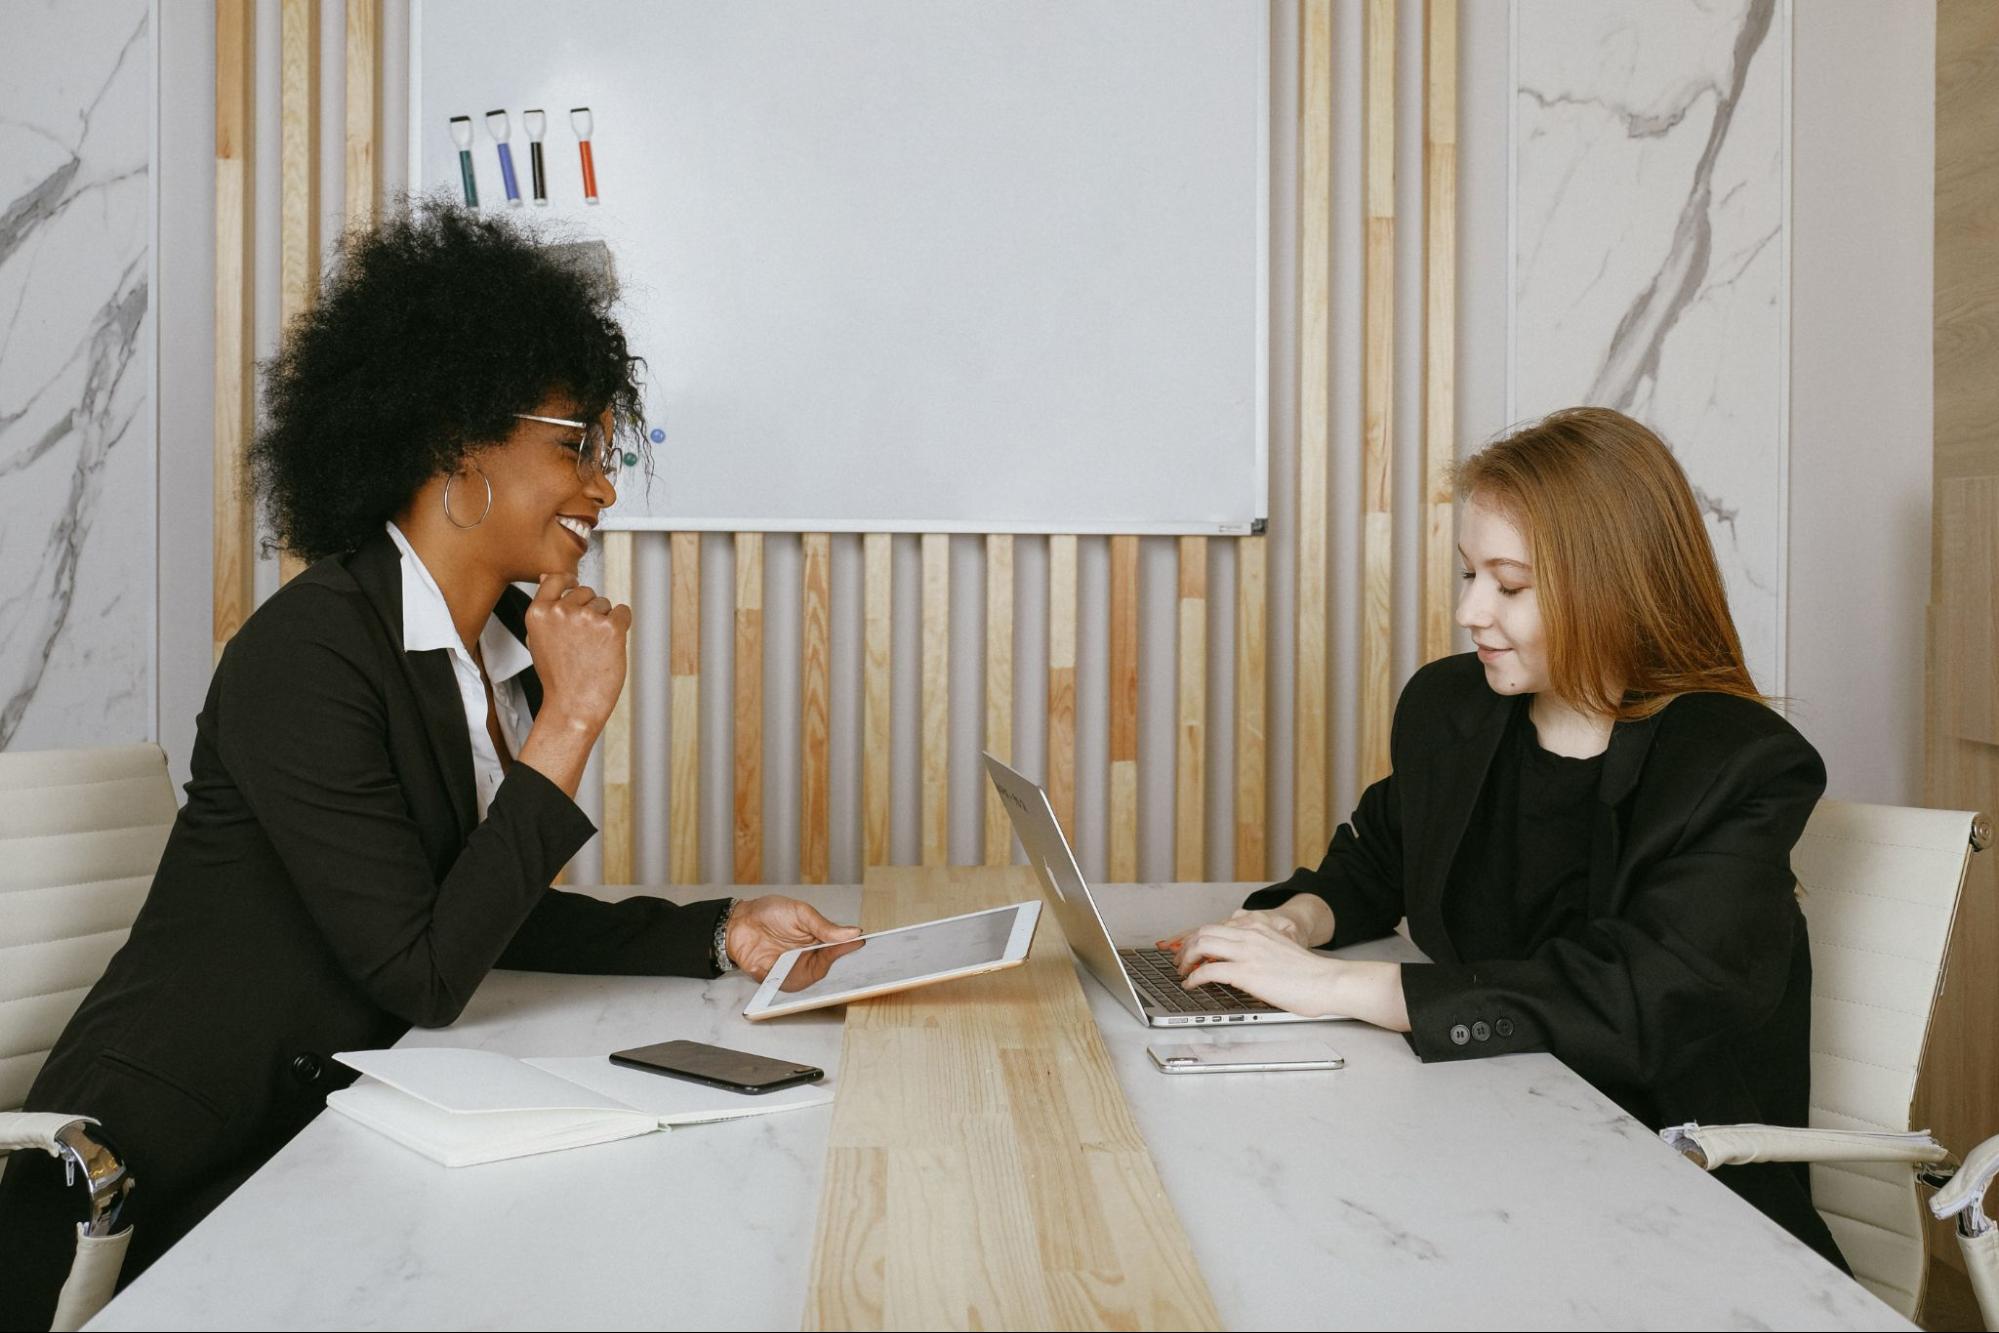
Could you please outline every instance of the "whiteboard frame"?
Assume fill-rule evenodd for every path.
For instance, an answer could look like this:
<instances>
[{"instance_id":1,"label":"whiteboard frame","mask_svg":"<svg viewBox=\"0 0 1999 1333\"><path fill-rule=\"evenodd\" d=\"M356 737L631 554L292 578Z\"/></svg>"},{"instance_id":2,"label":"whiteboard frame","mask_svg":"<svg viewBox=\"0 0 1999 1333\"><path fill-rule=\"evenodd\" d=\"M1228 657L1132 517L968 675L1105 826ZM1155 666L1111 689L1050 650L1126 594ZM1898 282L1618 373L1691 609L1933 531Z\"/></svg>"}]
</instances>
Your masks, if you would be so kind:
<instances>
[{"instance_id":1,"label":"whiteboard frame","mask_svg":"<svg viewBox=\"0 0 1999 1333\"><path fill-rule=\"evenodd\" d=\"M1273 387L1270 366L1271 113L1273 8L1277 0L1261 5L1260 28L1265 57L1259 69L1257 134L1256 345L1254 362L1257 385L1253 459L1257 495L1253 521L1246 523L1039 524L1015 521L937 521L779 520L717 517L675 520L650 516L605 515L604 531L811 533L946 533L1037 535L1240 536L1262 534L1267 530L1270 506L1269 430ZM410 0L408 34L407 189L412 199L422 196L422 41L425 0Z\"/></svg>"}]
</instances>

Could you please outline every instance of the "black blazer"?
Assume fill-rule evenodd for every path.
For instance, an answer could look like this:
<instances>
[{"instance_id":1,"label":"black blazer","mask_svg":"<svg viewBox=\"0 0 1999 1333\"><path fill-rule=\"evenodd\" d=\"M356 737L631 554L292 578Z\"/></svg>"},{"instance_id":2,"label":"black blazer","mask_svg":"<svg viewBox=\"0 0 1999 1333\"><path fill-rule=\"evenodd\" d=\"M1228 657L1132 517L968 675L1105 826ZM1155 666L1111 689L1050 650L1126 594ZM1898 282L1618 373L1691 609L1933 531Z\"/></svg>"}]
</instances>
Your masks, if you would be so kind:
<instances>
[{"instance_id":1,"label":"black blazer","mask_svg":"<svg viewBox=\"0 0 1999 1333\"><path fill-rule=\"evenodd\" d=\"M1340 826L1321 865L1250 896L1247 907L1272 907L1301 891L1319 895L1334 911L1334 948L1387 935L1406 916L1411 938L1434 962L1402 969L1412 1048L1425 1061L1550 1051L1654 1130L1677 1122L1805 1124L1809 1097L1810 956L1788 857L1826 784L1817 751L1778 714L1754 702L1713 692L1680 696L1651 719L1615 725L1603 765L1592 825L1587 920L1524 960L1467 962L1449 937L1443 907L1453 865L1516 702L1489 689L1475 654L1429 664L1413 677L1398 704L1391 741L1392 773L1365 791L1350 825ZM1837 1261L1837 1250L1811 1203L1802 1165L1726 1169L1718 1175L1810 1245Z\"/></svg>"},{"instance_id":2,"label":"black blazer","mask_svg":"<svg viewBox=\"0 0 1999 1333\"><path fill-rule=\"evenodd\" d=\"M553 876L596 830L571 799L529 766L513 764L480 823L466 720L447 651L403 651L400 554L385 533L349 555L318 562L269 599L225 649L200 716L187 798L132 934L68 1025L29 1094L28 1107L95 1115L124 1150L139 1183L132 1204L156 1219L147 1240L161 1240L161 1212L199 1196L218 1178L241 1179L322 1108L326 1093L355 1077L329 1058L334 1051L390 1046L410 1027L451 1024L490 969L713 976L710 947L723 902L679 906L648 897L611 904L549 888ZM498 614L524 639L525 595L510 588ZM540 685L530 669L524 684L530 707L540 706Z\"/></svg>"}]
</instances>

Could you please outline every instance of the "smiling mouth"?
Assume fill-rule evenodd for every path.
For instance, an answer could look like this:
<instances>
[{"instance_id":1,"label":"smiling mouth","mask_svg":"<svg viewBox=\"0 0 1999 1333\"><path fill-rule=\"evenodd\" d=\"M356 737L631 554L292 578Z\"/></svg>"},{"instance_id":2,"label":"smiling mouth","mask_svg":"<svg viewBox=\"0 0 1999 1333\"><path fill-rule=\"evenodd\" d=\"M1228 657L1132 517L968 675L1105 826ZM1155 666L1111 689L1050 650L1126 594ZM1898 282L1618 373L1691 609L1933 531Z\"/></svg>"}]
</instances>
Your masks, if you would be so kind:
<instances>
[{"instance_id":1,"label":"smiling mouth","mask_svg":"<svg viewBox=\"0 0 1999 1333\"><path fill-rule=\"evenodd\" d=\"M593 525L584 520L565 515L558 515L556 522L577 541L582 548L587 550Z\"/></svg>"}]
</instances>

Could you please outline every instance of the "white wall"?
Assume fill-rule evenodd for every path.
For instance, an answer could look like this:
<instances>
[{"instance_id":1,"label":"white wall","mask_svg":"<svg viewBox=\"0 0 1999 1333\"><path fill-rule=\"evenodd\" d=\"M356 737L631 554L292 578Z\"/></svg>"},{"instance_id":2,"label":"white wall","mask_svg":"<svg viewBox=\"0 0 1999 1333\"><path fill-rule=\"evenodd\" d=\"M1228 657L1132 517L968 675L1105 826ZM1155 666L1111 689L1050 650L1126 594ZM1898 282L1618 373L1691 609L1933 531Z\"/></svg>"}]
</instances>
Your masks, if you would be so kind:
<instances>
[{"instance_id":1,"label":"white wall","mask_svg":"<svg viewBox=\"0 0 1999 1333\"><path fill-rule=\"evenodd\" d=\"M0 57L0 335L0 749L126 744L148 739L154 731L154 341L151 136L155 57L153 13L147 0L118 0L77 10L16 6L6 14Z\"/></svg>"},{"instance_id":2,"label":"white wall","mask_svg":"<svg viewBox=\"0 0 1999 1333\"><path fill-rule=\"evenodd\" d=\"M1924 633L1929 577L1933 451L1932 394L1935 12L1929 4L1878 5L1862 0L1816 0L1797 6L1793 79L1793 225L1789 674L1794 719L1828 762L1830 796L1916 805L1922 800Z\"/></svg>"},{"instance_id":3,"label":"white wall","mask_svg":"<svg viewBox=\"0 0 1999 1333\"><path fill-rule=\"evenodd\" d=\"M214 368L214 155L215 139L213 6L167 3L159 7L160 68L157 149L159 265L157 313L161 329L157 406L160 461L158 500L158 563L159 615L158 736L178 785L187 780L196 722L212 667L212 515Z\"/></svg>"}]
</instances>

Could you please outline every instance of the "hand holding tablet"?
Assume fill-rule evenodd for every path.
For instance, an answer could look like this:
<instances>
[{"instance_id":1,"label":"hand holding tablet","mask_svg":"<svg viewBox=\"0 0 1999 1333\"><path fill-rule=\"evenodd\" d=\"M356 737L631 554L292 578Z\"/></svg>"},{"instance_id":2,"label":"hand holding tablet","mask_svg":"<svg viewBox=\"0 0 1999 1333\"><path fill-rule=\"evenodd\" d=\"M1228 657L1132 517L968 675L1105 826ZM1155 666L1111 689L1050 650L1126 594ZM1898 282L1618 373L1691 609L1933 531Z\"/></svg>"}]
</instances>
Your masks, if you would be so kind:
<instances>
[{"instance_id":1,"label":"hand holding tablet","mask_svg":"<svg viewBox=\"0 0 1999 1333\"><path fill-rule=\"evenodd\" d=\"M837 924L803 901L781 895L766 895L737 902L728 916L725 929L727 951L736 966L761 982L784 953L817 945L851 941L861 933L858 927Z\"/></svg>"},{"instance_id":2,"label":"hand holding tablet","mask_svg":"<svg viewBox=\"0 0 1999 1333\"><path fill-rule=\"evenodd\" d=\"M955 978L1017 966L1026 960L1042 904L1036 900L861 936L850 940L793 949L779 957L743 1014L752 1021L872 997Z\"/></svg>"}]
</instances>

